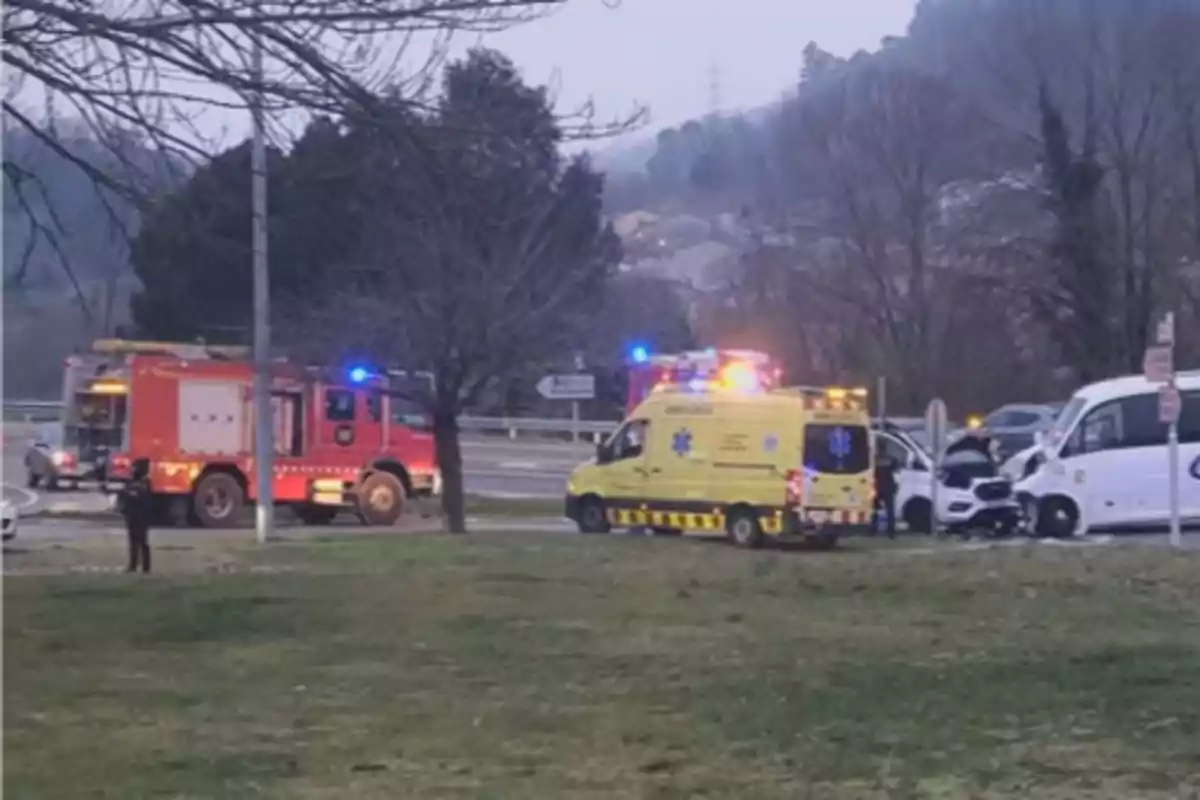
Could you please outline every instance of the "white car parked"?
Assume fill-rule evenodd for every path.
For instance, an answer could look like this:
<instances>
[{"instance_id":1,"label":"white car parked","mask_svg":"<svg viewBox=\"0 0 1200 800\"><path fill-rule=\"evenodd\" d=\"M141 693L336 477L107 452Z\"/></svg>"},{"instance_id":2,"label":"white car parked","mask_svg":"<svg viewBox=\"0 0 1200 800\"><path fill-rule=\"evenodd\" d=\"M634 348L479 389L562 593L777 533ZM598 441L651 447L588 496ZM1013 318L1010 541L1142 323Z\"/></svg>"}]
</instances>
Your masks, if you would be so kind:
<instances>
[{"instance_id":1,"label":"white car parked","mask_svg":"<svg viewBox=\"0 0 1200 800\"><path fill-rule=\"evenodd\" d=\"M965 437L955 441L943 458L938 474L937 521L953 532L985 529L1004 534L1012 533L1021 525L1020 507L1015 498L1012 482L1000 474L996 464L986 454L986 442L979 448L971 446ZM930 531L932 519L932 480L933 460L929 453L904 431L885 422L875 425L876 457L889 457L898 467L896 474L897 487L896 514L909 530L923 532Z\"/></svg>"},{"instance_id":2,"label":"white car parked","mask_svg":"<svg viewBox=\"0 0 1200 800\"><path fill-rule=\"evenodd\" d=\"M1178 481L1181 516L1185 524L1200 523L1200 371L1178 373L1177 384L1183 404L1178 426L1179 454L1177 475L1170 475L1167 443L1168 427L1159 420L1159 386L1138 375L1097 382L1081 388L1068 403L1033 455L1021 467L1024 476L1016 486L1019 496L1026 499L1031 524L1039 535L1061 537L1108 529L1114 530L1165 525L1170 517L1169 487L1173 478Z\"/></svg>"}]
</instances>

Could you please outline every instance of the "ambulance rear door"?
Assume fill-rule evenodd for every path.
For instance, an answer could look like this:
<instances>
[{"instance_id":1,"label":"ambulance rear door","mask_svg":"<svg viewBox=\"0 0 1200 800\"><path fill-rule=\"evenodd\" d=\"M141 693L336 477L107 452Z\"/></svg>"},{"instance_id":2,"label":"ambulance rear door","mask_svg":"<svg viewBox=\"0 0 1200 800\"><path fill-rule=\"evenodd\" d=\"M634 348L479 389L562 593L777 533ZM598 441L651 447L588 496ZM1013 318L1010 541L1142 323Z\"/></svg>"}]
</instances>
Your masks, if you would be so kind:
<instances>
[{"instance_id":1,"label":"ambulance rear door","mask_svg":"<svg viewBox=\"0 0 1200 800\"><path fill-rule=\"evenodd\" d=\"M869 421L863 411L824 409L807 411L802 433L802 453L804 473L804 490L803 505L809 510L818 509L870 511L873 474L871 433L869 429Z\"/></svg>"}]
</instances>

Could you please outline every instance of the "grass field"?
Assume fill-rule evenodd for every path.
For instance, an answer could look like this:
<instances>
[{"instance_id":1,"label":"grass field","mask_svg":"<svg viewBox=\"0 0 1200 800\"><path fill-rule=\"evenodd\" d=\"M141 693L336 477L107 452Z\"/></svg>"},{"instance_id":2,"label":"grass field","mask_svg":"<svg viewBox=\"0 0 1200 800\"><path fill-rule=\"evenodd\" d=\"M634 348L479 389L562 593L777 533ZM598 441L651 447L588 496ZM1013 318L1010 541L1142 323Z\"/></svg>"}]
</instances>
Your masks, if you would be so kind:
<instances>
[{"instance_id":1,"label":"grass field","mask_svg":"<svg viewBox=\"0 0 1200 800\"><path fill-rule=\"evenodd\" d=\"M564 498L500 498L468 493L465 498L465 509L468 516L524 518L539 517L562 517L564 510ZM119 516L115 510L106 507L94 509L58 508L51 507L25 515L31 517L40 517L67 520L94 521L119 521ZM416 517L441 516L440 499L421 498L412 502L407 511L407 520L411 522ZM290 510L282 507L277 516L278 521L285 525L299 524ZM253 505L247 507L239 522L245 526L253 525ZM338 518L339 524L352 525L358 524L349 511L343 511Z\"/></svg>"},{"instance_id":2,"label":"grass field","mask_svg":"<svg viewBox=\"0 0 1200 800\"><path fill-rule=\"evenodd\" d=\"M853 548L833 553L746 553L705 541L498 534L334 537L253 549L243 537L178 539L158 556L165 574L20 576L5 579L5 796L11 798L546 798L1171 798L1193 797L1200 781L1200 558L1145 548L1032 548L922 555ZM68 545L38 555L43 564L113 563L118 541Z\"/></svg>"}]
</instances>

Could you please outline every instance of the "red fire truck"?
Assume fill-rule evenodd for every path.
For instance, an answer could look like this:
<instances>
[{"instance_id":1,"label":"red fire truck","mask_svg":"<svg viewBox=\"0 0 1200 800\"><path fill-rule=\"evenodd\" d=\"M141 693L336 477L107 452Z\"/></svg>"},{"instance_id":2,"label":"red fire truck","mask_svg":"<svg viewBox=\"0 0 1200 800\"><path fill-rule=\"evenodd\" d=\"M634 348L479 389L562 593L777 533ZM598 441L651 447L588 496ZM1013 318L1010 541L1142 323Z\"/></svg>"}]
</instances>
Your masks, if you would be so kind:
<instances>
[{"instance_id":1,"label":"red fire truck","mask_svg":"<svg viewBox=\"0 0 1200 800\"><path fill-rule=\"evenodd\" d=\"M253 451L252 366L247 348L101 339L88 354L68 358L64 384L64 456L106 482L127 480L135 458L151 460L151 482L165 520L219 528L236 523L243 506L257 497ZM366 524L391 525L401 516L407 497L439 493L441 481L431 434L413 425L411 402L392 388L387 375L373 375L360 368L338 375L281 361L273 365L271 392L274 415L274 496L277 503L293 507L300 519L311 524L329 523L341 510L352 510Z\"/></svg>"},{"instance_id":2,"label":"red fire truck","mask_svg":"<svg viewBox=\"0 0 1200 800\"><path fill-rule=\"evenodd\" d=\"M681 385L694 384L698 389L707 388L715 381L741 390L773 388L779 384L780 372L765 353L749 350L712 348L671 354L650 354L645 348L635 347L629 360L626 414L631 413L657 386L667 384Z\"/></svg>"}]
</instances>

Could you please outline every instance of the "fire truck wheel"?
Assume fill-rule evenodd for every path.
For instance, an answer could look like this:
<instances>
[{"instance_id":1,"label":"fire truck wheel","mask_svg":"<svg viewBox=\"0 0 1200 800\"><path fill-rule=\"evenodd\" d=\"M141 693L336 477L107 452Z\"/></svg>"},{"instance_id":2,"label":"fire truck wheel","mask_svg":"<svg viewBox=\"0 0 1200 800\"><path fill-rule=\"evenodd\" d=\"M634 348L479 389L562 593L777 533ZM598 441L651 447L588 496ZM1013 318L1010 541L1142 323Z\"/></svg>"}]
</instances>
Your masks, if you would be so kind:
<instances>
[{"instance_id":1,"label":"fire truck wheel","mask_svg":"<svg viewBox=\"0 0 1200 800\"><path fill-rule=\"evenodd\" d=\"M232 475L222 472L212 472L201 478L193 493L193 510L201 525L208 528L232 526L238 521L245 499L244 492L238 480Z\"/></svg>"},{"instance_id":2,"label":"fire truck wheel","mask_svg":"<svg viewBox=\"0 0 1200 800\"><path fill-rule=\"evenodd\" d=\"M357 514L364 524L376 526L388 526L394 524L402 515L405 503L405 490L400 480L389 472L377 471L366 476L359 485L357 491Z\"/></svg>"}]
</instances>

